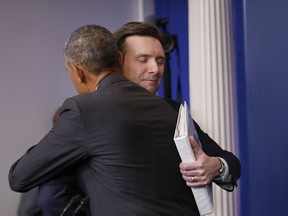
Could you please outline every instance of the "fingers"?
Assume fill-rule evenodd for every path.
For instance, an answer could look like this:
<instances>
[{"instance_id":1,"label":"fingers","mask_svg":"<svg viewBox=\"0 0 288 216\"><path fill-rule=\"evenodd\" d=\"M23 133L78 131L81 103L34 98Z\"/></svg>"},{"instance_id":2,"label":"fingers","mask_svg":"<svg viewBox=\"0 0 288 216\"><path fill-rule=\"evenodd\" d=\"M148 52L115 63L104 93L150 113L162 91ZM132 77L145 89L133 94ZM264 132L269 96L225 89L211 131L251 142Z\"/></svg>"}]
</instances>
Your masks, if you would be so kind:
<instances>
[{"instance_id":1,"label":"fingers","mask_svg":"<svg viewBox=\"0 0 288 216\"><path fill-rule=\"evenodd\" d=\"M193 136L189 136L189 138L190 144L193 150L195 158L196 158L197 161L201 155L205 154L202 150L198 143L196 141Z\"/></svg>"},{"instance_id":2,"label":"fingers","mask_svg":"<svg viewBox=\"0 0 288 216\"><path fill-rule=\"evenodd\" d=\"M193 136L189 136L189 138L190 144L192 148L195 155L197 154L200 148Z\"/></svg>"},{"instance_id":3,"label":"fingers","mask_svg":"<svg viewBox=\"0 0 288 216\"><path fill-rule=\"evenodd\" d=\"M209 182L207 177L205 173L206 173L204 168L205 168L203 161L205 158L205 154L200 147L196 141L193 136L189 136L189 140L195 156L196 161L191 163L180 163L180 171L182 175L182 178L186 181L186 185L190 187L196 187L205 185Z\"/></svg>"},{"instance_id":4,"label":"fingers","mask_svg":"<svg viewBox=\"0 0 288 216\"><path fill-rule=\"evenodd\" d=\"M180 173L182 174L182 178L186 181L186 185L190 187L192 187L206 185L212 181L215 175L216 174L212 173L210 168L206 166L202 167L203 166L195 166L195 162L194 164L188 164L182 163L184 164L180 164Z\"/></svg>"},{"instance_id":5,"label":"fingers","mask_svg":"<svg viewBox=\"0 0 288 216\"><path fill-rule=\"evenodd\" d=\"M186 185L187 185L190 187L194 186L198 186L203 185L202 181L205 180L205 175L204 177L202 172L201 174L201 169L197 168L198 167L192 164L186 164L184 163L182 164L183 168L182 170L181 165L180 163L180 173L182 174L182 178L186 181Z\"/></svg>"},{"instance_id":6,"label":"fingers","mask_svg":"<svg viewBox=\"0 0 288 216\"><path fill-rule=\"evenodd\" d=\"M202 186L207 184L207 183L203 177L201 176L194 175L196 176L183 176L183 178L186 182L186 185L190 187L197 187Z\"/></svg>"}]
</instances>

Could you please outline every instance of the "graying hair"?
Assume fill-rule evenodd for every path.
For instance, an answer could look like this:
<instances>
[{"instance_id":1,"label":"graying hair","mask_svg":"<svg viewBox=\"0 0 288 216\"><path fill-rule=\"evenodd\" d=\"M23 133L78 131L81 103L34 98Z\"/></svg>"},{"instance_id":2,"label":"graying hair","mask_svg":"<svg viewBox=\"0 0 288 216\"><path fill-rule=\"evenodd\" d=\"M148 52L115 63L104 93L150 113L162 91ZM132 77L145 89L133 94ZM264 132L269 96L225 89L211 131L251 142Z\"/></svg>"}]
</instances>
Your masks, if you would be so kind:
<instances>
[{"instance_id":1,"label":"graying hair","mask_svg":"<svg viewBox=\"0 0 288 216\"><path fill-rule=\"evenodd\" d=\"M70 34L68 38L65 43L64 50L64 55L65 63L70 65L81 66L93 73L97 74L102 71L107 69L112 68L118 65L117 52L118 52L116 43L113 34L105 28L101 26L95 25L85 25L80 27Z\"/></svg>"}]
</instances>

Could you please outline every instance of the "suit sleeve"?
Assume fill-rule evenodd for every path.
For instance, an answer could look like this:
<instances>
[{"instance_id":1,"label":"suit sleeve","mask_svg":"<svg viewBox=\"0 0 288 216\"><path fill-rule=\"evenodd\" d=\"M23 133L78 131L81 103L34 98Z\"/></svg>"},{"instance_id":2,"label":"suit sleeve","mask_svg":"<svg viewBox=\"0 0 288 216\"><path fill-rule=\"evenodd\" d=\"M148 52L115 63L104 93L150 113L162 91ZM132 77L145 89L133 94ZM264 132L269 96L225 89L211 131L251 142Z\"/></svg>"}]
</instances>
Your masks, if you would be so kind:
<instances>
[{"instance_id":1,"label":"suit sleeve","mask_svg":"<svg viewBox=\"0 0 288 216\"><path fill-rule=\"evenodd\" d=\"M78 194L82 196L83 195L76 181L76 177L74 175L73 166L72 170L67 170L66 172L54 177L50 180L41 185L40 186L38 191L37 202L42 211L43 215L60 215L71 199L73 197ZM70 207L64 215L73 215L74 209ZM81 212L79 212L79 215L85 215L81 208Z\"/></svg>"},{"instance_id":2,"label":"suit sleeve","mask_svg":"<svg viewBox=\"0 0 288 216\"><path fill-rule=\"evenodd\" d=\"M9 183L12 190L19 192L25 192L41 184L50 179L67 168L79 163L87 158L89 152L88 145L84 138L87 137L82 116L78 104L72 99L67 99L64 103L61 112L61 116L50 131L39 143L32 147L19 159L14 163L10 169L9 176Z\"/></svg>"},{"instance_id":3,"label":"suit sleeve","mask_svg":"<svg viewBox=\"0 0 288 216\"><path fill-rule=\"evenodd\" d=\"M237 186L237 181L240 177L241 173L241 165L239 159L232 153L222 149L215 141L208 136L208 134L204 133L196 122L194 120L195 127L196 129L204 151L208 156L213 157L219 157L224 159L227 163L229 167L229 173L231 176L231 180L230 184L232 184L232 188L233 189L226 189L228 188L224 186L226 185L215 181L216 185L217 184L224 189L229 190L229 191L233 190L234 186ZM227 187L230 188L231 188L231 187Z\"/></svg>"}]
</instances>

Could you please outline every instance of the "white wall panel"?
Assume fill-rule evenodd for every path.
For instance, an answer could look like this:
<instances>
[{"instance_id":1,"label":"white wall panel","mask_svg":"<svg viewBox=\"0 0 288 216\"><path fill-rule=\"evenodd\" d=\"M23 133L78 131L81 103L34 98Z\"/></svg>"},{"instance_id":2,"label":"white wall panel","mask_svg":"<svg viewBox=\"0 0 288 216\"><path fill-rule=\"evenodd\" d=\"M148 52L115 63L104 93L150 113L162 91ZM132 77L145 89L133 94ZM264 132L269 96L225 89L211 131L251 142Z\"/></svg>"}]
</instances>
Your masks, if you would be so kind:
<instances>
[{"instance_id":1,"label":"white wall panel","mask_svg":"<svg viewBox=\"0 0 288 216\"><path fill-rule=\"evenodd\" d=\"M234 57L231 6L231 0L189 0L189 61L190 95L190 101L192 114L195 119L201 126L221 147L238 155L237 148L237 139L236 134L237 130L236 113L236 94ZM214 199L215 211L213 215L218 216L235 216L239 215L238 206L238 188L232 193L227 192L214 185Z\"/></svg>"}]
</instances>

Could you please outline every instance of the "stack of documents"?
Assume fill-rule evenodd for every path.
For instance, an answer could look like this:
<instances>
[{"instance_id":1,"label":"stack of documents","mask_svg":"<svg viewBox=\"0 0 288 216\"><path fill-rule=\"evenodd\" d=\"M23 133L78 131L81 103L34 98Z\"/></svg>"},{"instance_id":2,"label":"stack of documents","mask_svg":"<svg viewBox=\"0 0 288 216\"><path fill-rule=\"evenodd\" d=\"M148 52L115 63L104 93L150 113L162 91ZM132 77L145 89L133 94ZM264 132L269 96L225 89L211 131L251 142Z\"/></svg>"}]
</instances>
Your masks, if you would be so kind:
<instances>
[{"instance_id":1,"label":"stack of documents","mask_svg":"<svg viewBox=\"0 0 288 216\"><path fill-rule=\"evenodd\" d=\"M201 143L198 136L197 132L188 107L185 101L184 104L185 105L181 104L179 111L177 123L174 136L174 140L178 151L182 161L185 162L195 162L195 156L189 141L189 136L193 136L195 140L201 148ZM200 187L191 187L200 215L205 215L213 213L213 201L212 186L212 182L208 185Z\"/></svg>"}]
</instances>

